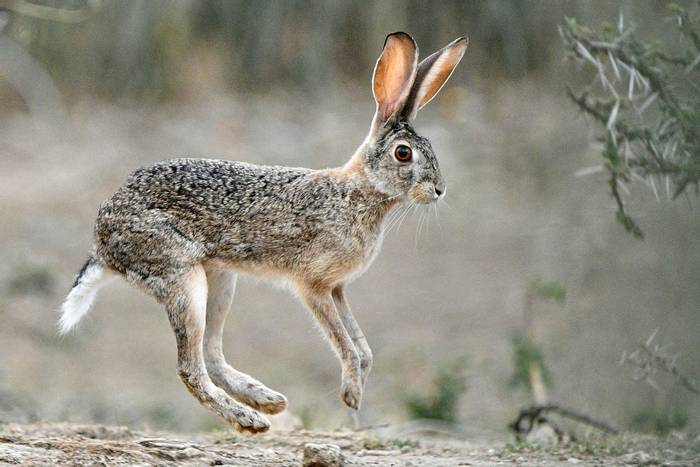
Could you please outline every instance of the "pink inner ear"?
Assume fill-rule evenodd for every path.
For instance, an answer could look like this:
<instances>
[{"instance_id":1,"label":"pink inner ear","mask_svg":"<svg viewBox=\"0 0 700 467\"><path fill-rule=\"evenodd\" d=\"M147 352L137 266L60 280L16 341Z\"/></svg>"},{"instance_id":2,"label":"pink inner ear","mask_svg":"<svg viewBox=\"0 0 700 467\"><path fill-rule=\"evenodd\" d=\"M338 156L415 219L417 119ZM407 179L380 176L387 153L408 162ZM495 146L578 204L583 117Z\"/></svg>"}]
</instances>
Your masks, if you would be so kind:
<instances>
[{"instance_id":1,"label":"pink inner ear","mask_svg":"<svg viewBox=\"0 0 700 467\"><path fill-rule=\"evenodd\" d=\"M393 35L388 38L383 52L375 68L374 81L374 95L378 105L378 111L381 117L385 120L395 113L408 95L415 73L417 57L415 42L407 35Z\"/></svg>"},{"instance_id":2,"label":"pink inner ear","mask_svg":"<svg viewBox=\"0 0 700 467\"><path fill-rule=\"evenodd\" d=\"M456 66L460 61L466 49L466 44L460 44L444 50L433 64L425 77L420 84L417 97L417 105L416 110L420 110L424 106L433 98L446 82Z\"/></svg>"},{"instance_id":3,"label":"pink inner ear","mask_svg":"<svg viewBox=\"0 0 700 467\"><path fill-rule=\"evenodd\" d=\"M398 105L398 101L393 101L391 102L387 102L379 105L380 114L383 120L388 120L397 110Z\"/></svg>"}]
</instances>

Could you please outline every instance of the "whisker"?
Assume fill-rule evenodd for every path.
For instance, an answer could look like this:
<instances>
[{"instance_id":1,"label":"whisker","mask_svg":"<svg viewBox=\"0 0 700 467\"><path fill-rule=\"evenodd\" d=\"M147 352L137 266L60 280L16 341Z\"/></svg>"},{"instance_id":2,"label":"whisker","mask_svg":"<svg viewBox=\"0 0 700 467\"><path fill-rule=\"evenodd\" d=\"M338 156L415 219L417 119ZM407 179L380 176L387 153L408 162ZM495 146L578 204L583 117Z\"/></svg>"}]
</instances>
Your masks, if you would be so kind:
<instances>
[{"instance_id":1,"label":"whisker","mask_svg":"<svg viewBox=\"0 0 700 467\"><path fill-rule=\"evenodd\" d=\"M388 226L393 224L400 214L404 205L399 205L391 210L388 217L385 221L385 225ZM398 194L397 197L399 196Z\"/></svg>"},{"instance_id":2,"label":"whisker","mask_svg":"<svg viewBox=\"0 0 700 467\"><path fill-rule=\"evenodd\" d=\"M419 224L419 228L418 237L420 238L424 230L428 234L429 217L429 213L430 213L428 206L424 206L420 208L421 210L421 221Z\"/></svg>"},{"instance_id":3,"label":"whisker","mask_svg":"<svg viewBox=\"0 0 700 467\"><path fill-rule=\"evenodd\" d=\"M418 237L420 237L425 221L426 209L423 207L420 208L420 220L418 226Z\"/></svg>"},{"instance_id":4,"label":"whisker","mask_svg":"<svg viewBox=\"0 0 700 467\"><path fill-rule=\"evenodd\" d=\"M385 226L384 228L386 233L390 232L395 221L398 216L398 212L400 212L400 208L397 208L395 212L393 212L390 216L385 222Z\"/></svg>"},{"instance_id":5,"label":"whisker","mask_svg":"<svg viewBox=\"0 0 700 467\"><path fill-rule=\"evenodd\" d=\"M402 194L398 194L387 198L381 199L374 202L370 205L370 207L374 207L380 204L385 203L392 200L402 196Z\"/></svg>"},{"instance_id":6,"label":"whisker","mask_svg":"<svg viewBox=\"0 0 700 467\"><path fill-rule=\"evenodd\" d=\"M408 210L410 207L410 205L402 205L397 209L397 213L392 219L391 223L387 228L386 232L389 233L397 224L405 214Z\"/></svg>"},{"instance_id":7,"label":"whisker","mask_svg":"<svg viewBox=\"0 0 700 467\"><path fill-rule=\"evenodd\" d=\"M397 222L394 228L398 231L403 221L411 210L411 204L407 204L402 211L401 214L397 220Z\"/></svg>"},{"instance_id":8,"label":"whisker","mask_svg":"<svg viewBox=\"0 0 700 467\"><path fill-rule=\"evenodd\" d=\"M397 208L390 212L387 218L384 223L387 229L390 229L390 227L396 219L398 216L398 214L401 210L401 206L397 207Z\"/></svg>"},{"instance_id":9,"label":"whisker","mask_svg":"<svg viewBox=\"0 0 700 467\"><path fill-rule=\"evenodd\" d=\"M453 209L446 200L447 199L442 199L441 204L442 204L446 207L451 211L453 211Z\"/></svg>"},{"instance_id":10,"label":"whisker","mask_svg":"<svg viewBox=\"0 0 700 467\"><path fill-rule=\"evenodd\" d=\"M415 205L416 204L412 201L411 201L400 220L399 219L399 224L397 228L397 231L399 231L403 223L408 216L409 213L413 212Z\"/></svg>"},{"instance_id":11,"label":"whisker","mask_svg":"<svg viewBox=\"0 0 700 467\"><path fill-rule=\"evenodd\" d=\"M443 232L443 231L440 220L439 219L439 211L437 203L433 204L433 205L436 222L441 232Z\"/></svg>"},{"instance_id":12,"label":"whisker","mask_svg":"<svg viewBox=\"0 0 700 467\"><path fill-rule=\"evenodd\" d=\"M423 222L425 211L421 209L418 223L414 237L414 250L417 250L418 239L420 236L420 234Z\"/></svg>"}]
</instances>

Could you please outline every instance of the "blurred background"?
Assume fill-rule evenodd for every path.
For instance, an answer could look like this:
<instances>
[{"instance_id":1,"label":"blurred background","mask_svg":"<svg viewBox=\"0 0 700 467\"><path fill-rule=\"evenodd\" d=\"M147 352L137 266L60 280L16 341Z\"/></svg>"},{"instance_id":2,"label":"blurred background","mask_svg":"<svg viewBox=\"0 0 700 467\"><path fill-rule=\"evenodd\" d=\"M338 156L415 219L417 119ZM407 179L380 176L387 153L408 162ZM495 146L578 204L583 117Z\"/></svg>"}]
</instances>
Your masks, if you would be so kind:
<instances>
[{"instance_id":1,"label":"blurred background","mask_svg":"<svg viewBox=\"0 0 700 467\"><path fill-rule=\"evenodd\" d=\"M700 287L700 220L697 202L657 200L647 188L633 185L628 209L645 229L646 239L637 241L619 225L604 174L575 175L600 162L596 125L585 120L565 95L565 86L587 80L565 57L557 28L567 16L592 26L624 16L645 39L667 40L667 3L660 1L385 1L351 2L330 1L0 0L0 420L66 420L192 431L224 427L220 420L195 402L177 377L175 343L163 309L142 292L117 281L102 291L91 314L65 339L55 335L57 311L92 243L92 226L98 207L137 167L177 156L223 158L257 163L321 168L343 164L366 136L374 108L369 80L387 32L410 31L425 56L463 34L471 38L466 56L439 96L419 114L415 129L432 140L450 191L439 210L414 213L390 233L374 266L349 288L349 299L375 353L375 365L366 389L359 425L393 424L424 416L447 420L465 432L501 436L520 408L533 403L531 362L538 362L548 399L598 417L625 429L662 432L698 428L699 399L672 377L658 373L650 383L634 380L635 368L620 364L623 353L633 351L657 329L654 341L667 346L685 375L700 376ZM239 284L223 347L231 364L289 396L291 411L305 427L330 428L354 424L339 398L340 366L305 310L290 294L246 277Z\"/></svg>"}]
</instances>

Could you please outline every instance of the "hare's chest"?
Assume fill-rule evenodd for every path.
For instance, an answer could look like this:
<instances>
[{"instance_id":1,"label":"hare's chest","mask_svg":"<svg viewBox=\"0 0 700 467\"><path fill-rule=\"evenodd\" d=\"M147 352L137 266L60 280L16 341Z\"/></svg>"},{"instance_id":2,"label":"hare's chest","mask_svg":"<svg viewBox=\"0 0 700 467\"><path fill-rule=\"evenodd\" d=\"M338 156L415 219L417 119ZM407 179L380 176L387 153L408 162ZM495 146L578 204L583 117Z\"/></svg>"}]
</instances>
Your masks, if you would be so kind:
<instances>
[{"instance_id":1,"label":"hare's chest","mask_svg":"<svg viewBox=\"0 0 700 467\"><path fill-rule=\"evenodd\" d=\"M348 252L348 256L354 259L349 263L353 265L352 269L348 274L348 279L352 279L357 277L364 273L372 264L381 250L383 239L383 232L379 229L369 231L365 229L359 229L353 234L352 245Z\"/></svg>"},{"instance_id":2,"label":"hare's chest","mask_svg":"<svg viewBox=\"0 0 700 467\"><path fill-rule=\"evenodd\" d=\"M350 192L349 196L335 202L323 217L327 221L320 225L316 235L310 236L311 240L309 247L304 249L305 264L311 271L320 273L317 279L334 283L350 281L365 272L371 265L380 251L383 239L383 218L384 210L376 209L377 201L365 199L356 192Z\"/></svg>"},{"instance_id":3,"label":"hare's chest","mask_svg":"<svg viewBox=\"0 0 700 467\"><path fill-rule=\"evenodd\" d=\"M382 241L381 232L370 232L354 228L345 235L328 235L309 249L305 250L303 263L306 274L310 274L320 281L327 282L331 284L348 282L358 277L367 270L376 257L380 249Z\"/></svg>"}]
</instances>

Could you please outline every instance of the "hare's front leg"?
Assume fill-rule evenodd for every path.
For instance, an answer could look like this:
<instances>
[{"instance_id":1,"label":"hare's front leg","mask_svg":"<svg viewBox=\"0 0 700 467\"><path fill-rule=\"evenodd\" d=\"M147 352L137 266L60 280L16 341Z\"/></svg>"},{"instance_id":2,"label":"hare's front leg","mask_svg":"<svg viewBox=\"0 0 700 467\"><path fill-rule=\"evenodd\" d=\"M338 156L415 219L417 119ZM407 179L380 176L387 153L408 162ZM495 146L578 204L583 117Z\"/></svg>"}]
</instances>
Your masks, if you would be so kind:
<instances>
[{"instance_id":1,"label":"hare's front leg","mask_svg":"<svg viewBox=\"0 0 700 467\"><path fill-rule=\"evenodd\" d=\"M344 289L342 285L338 285L332 291L332 296L342 321L352 340L358 352L360 360L361 374L362 384L364 385L371 370L373 359L373 355L365 336L359 325L350 310L349 305L344 295Z\"/></svg>"},{"instance_id":2,"label":"hare's front leg","mask_svg":"<svg viewBox=\"0 0 700 467\"><path fill-rule=\"evenodd\" d=\"M229 312L235 291L236 279L236 273L223 270L207 270L208 294L204 343L204 353L207 370L213 382L237 400L268 414L274 414L283 411L287 405L287 400L283 395L266 387L265 385L246 374L236 370L226 362L222 349L222 339L225 320Z\"/></svg>"},{"instance_id":3,"label":"hare's front leg","mask_svg":"<svg viewBox=\"0 0 700 467\"><path fill-rule=\"evenodd\" d=\"M359 409L362 397L362 388L360 360L357 350L345 328L333 301L330 288L326 288L311 284L299 284L297 288L302 299L312 312L317 321L337 353L341 361L342 371L341 399L350 407L354 409Z\"/></svg>"},{"instance_id":4,"label":"hare's front leg","mask_svg":"<svg viewBox=\"0 0 700 467\"><path fill-rule=\"evenodd\" d=\"M203 339L205 328L207 301L207 283L205 271L198 265L175 281L165 299L166 308L176 337L178 354L178 372L182 380L192 394L204 405L211 409L241 431L260 432L268 430L270 425L266 419L256 412L236 402L212 382L206 370L203 351Z\"/></svg>"}]
</instances>

